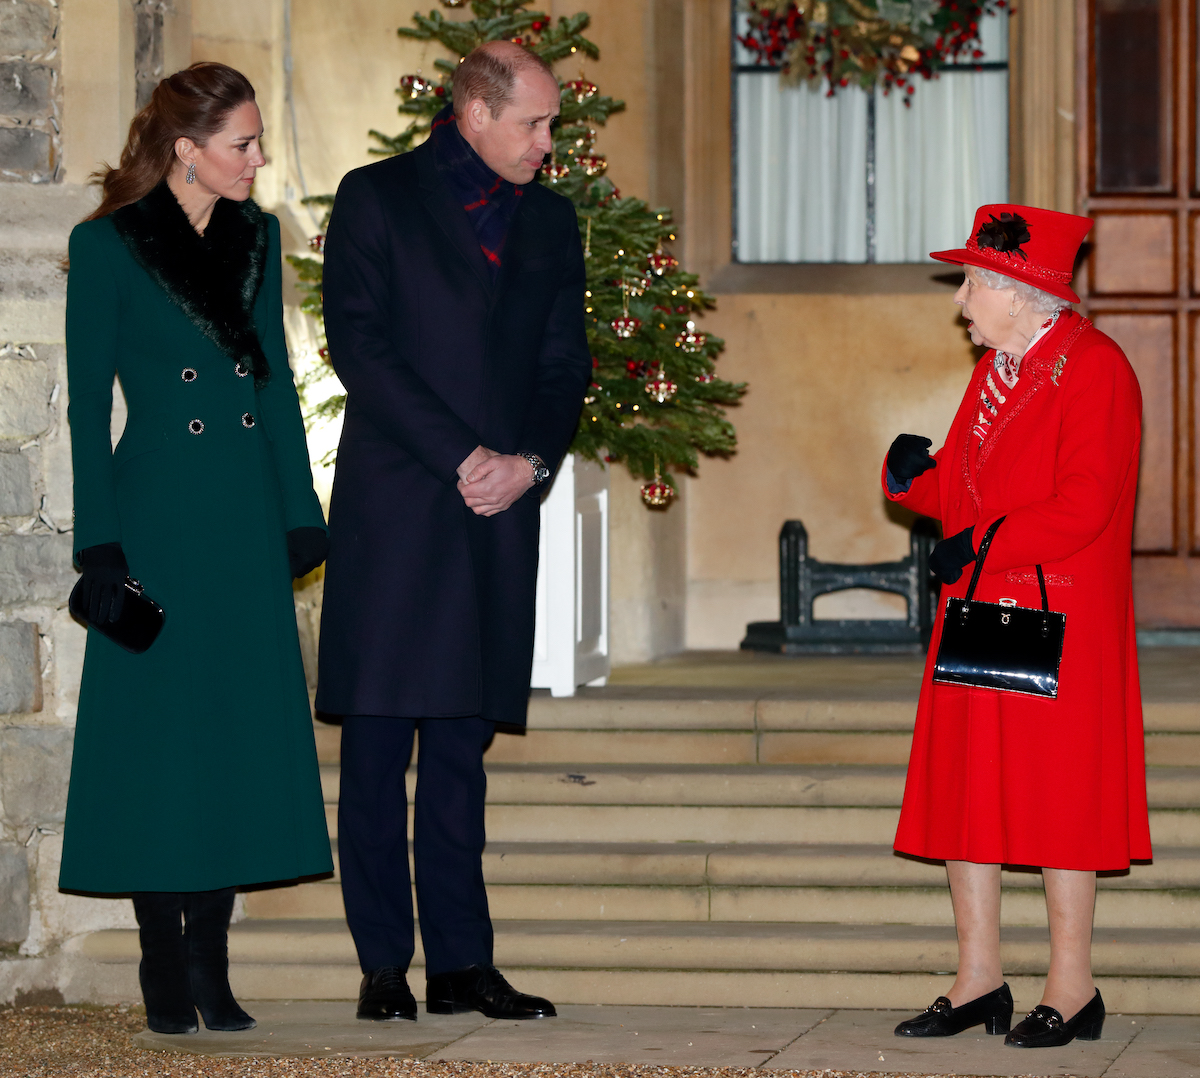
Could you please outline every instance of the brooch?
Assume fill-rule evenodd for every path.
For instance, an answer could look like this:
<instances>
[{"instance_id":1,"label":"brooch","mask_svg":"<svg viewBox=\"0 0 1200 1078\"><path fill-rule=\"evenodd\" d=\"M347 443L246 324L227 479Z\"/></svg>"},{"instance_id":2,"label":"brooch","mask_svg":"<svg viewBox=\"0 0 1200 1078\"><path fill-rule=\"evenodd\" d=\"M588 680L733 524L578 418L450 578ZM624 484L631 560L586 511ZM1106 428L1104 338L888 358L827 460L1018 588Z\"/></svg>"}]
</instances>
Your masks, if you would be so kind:
<instances>
[{"instance_id":1,"label":"brooch","mask_svg":"<svg viewBox=\"0 0 1200 1078\"><path fill-rule=\"evenodd\" d=\"M1051 375L1051 380L1056 387L1059 384L1058 380L1064 368L1068 358L1064 354L1060 354L1056 362Z\"/></svg>"}]
</instances>

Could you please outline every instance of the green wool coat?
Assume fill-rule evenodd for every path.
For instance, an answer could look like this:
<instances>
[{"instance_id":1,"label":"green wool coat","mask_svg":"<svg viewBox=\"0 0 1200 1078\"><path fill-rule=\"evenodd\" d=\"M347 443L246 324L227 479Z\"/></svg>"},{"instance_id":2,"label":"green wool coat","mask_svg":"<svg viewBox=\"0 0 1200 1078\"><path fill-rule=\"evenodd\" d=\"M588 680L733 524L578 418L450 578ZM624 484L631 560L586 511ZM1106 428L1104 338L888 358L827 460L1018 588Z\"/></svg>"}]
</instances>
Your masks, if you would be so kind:
<instances>
[{"instance_id":1,"label":"green wool coat","mask_svg":"<svg viewBox=\"0 0 1200 1078\"><path fill-rule=\"evenodd\" d=\"M213 342L221 337L177 288L173 293L121 237L110 216L78 225L71 234L66 328L75 506L75 552L102 543L121 542L132 575L166 611L165 629L147 652L133 656L89 628L78 710L60 877L63 889L104 893L205 890L329 873L332 863L296 625L285 533L298 526L325 526L312 484L303 426L283 336L279 222L253 205L220 202L213 213L249 226L258 239L257 270L241 282L246 333L255 333L271 370L261 389L249 368ZM178 232L182 211L164 185L134 207L156 228L157 215L176 232L164 248L186 258ZM113 374L118 374L128 406L128 424L117 448L110 449Z\"/></svg>"}]
</instances>

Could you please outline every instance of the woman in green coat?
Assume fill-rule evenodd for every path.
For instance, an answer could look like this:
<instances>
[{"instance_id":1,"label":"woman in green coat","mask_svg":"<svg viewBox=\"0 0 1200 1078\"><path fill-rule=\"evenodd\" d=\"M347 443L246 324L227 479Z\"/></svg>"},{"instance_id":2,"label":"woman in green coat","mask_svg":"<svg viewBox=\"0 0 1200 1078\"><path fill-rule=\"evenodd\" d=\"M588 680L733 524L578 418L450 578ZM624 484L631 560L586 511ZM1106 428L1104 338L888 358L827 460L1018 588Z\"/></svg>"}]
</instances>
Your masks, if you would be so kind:
<instances>
[{"instance_id":1,"label":"woman in green coat","mask_svg":"<svg viewBox=\"0 0 1200 1078\"><path fill-rule=\"evenodd\" d=\"M165 79L133 123L119 168L106 172L100 208L71 232L69 255L67 342L75 508L75 557L82 570L80 593L91 627L120 615L129 574L165 609L165 627L148 651L133 655L89 627L75 738L60 886L71 891L132 894L143 948L139 974L151 1030L195 1032L197 1007L208 1029L247 1029L255 1023L236 1003L228 986L227 931L236 887L330 873L332 865L290 582L323 562L328 534L311 479L303 425L284 343L279 225L248 198L257 167L262 167L260 116L249 81L224 65L203 62ZM113 375L119 376L128 408L128 424L114 452L110 440Z\"/></svg>"}]
</instances>

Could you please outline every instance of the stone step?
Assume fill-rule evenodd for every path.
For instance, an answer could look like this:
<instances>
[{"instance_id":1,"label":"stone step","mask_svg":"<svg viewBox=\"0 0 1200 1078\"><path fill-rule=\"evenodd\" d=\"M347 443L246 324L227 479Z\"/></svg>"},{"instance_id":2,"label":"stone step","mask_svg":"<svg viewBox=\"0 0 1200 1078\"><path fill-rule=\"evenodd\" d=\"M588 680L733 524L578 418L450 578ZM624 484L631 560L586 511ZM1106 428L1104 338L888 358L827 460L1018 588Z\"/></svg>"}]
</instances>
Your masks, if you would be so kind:
<instances>
[{"instance_id":1,"label":"stone step","mask_svg":"<svg viewBox=\"0 0 1200 1078\"><path fill-rule=\"evenodd\" d=\"M907 764L915 706L910 703L859 701L803 701L555 700L535 698L531 703L529 732L524 737L498 733L488 753L488 763L693 764ZM1149 765L1200 766L1200 705L1146 704L1146 752ZM338 762L339 727L317 722L315 726L319 757L325 765Z\"/></svg>"},{"instance_id":2,"label":"stone step","mask_svg":"<svg viewBox=\"0 0 1200 1078\"><path fill-rule=\"evenodd\" d=\"M943 863L898 855L890 845L775 843L760 844L658 843L489 842L483 855L484 876L489 884L711 885L740 886L829 886L940 887L946 883ZM1151 863L1135 863L1130 870L1100 874L1099 889L1200 889L1200 847L1162 847ZM1005 868L1002 878L1004 888L1042 888L1042 876L1036 869ZM333 843L335 874L331 882L338 881L337 841Z\"/></svg>"},{"instance_id":3,"label":"stone step","mask_svg":"<svg viewBox=\"0 0 1200 1078\"><path fill-rule=\"evenodd\" d=\"M954 968L957 950L953 929L949 926L724 924L706 923L507 921L496 923L495 961L521 990L544 993L561 1003L719 1005L751 999L759 1006L922 1007L949 985L945 972ZM320 921L245 921L230 931L231 983L243 999L354 999L360 977L352 941L344 923ZM1097 929L1093 953L1097 980L1111 1013L1195 1013L1200 1007L1200 941L1191 929ZM1048 957L1048 936L1043 928L1007 928L1002 931L1002 958L1014 992L1031 1006L1040 991ZM139 956L136 931L108 930L76 939L70 947L83 961L134 970ZM410 982L420 999L423 963L419 943Z\"/></svg>"},{"instance_id":4,"label":"stone step","mask_svg":"<svg viewBox=\"0 0 1200 1078\"><path fill-rule=\"evenodd\" d=\"M928 903L914 920L921 923L945 923L946 870L939 864L901 857L883 845L703 845L548 843L489 843L482 860L494 918L528 919L533 916L561 919L729 919L826 920L810 911L827 908L832 895L869 893L870 917L899 921L887 910L877 911L882 896L907 893L910 906L925 892ZM1152 865L1138 864L1126 873L1101 876L1097 923L1137 926L1189 923L1200 888L1200 849L1163 847ZM246 892L246 914L256 918L340 918L344 916L339 881L334 879ZM1003 873L1005 921L1014 924L1041 924L1044 920L1040 872L1012 869ZM786 903L787 914L773 918L760 911L763 903ZM1147 903L1135 898L1152 892Z\"/></svg>"},{"instance_id":5,"label":"stone step","mask_svg":"<svg viewBox=\"0 0 1200 1078\"><path fill-rule=\"evenodd\" d=\"M523 920L804 923L953 925L953 911L944 879L940 887L906 888L877 886L841 887L725 887L717 885L659 886L577 884L488 884L489 906L493 920ZM1098 895L1094 921L1098 928L1189 928L1200 922L1200 891L1103 890ZM246 914L256 919L337 919L345 917L340 886L328 881L249 893L246 900ZM1002 924L1016 926L1045 926L1047 915L1042 890L1024 886L1003 892Z\"/></svg>"},{"instance_id":6,"label":"stone step","mask_svg":"<svg viewBox=\"0 0 1200 1078\"><path fill-rule=\"evenodd\" d=\"M770 843L783 842L887 844L893 839L904 785L904 768L891 766L813 765L762 765L751 767L684 765L589 765L575 772L548 765L490 764L486 831L493 841ZM1150 768L1148 774L1152 837L1159 846L1198 846L1200 840L1200 768ZM337 769L328 765L322 769L330 834L336 837Z\"/></svg>"},{"instance_id":7,"label":"stone step","mask_svg":"<svg viewBox=\"0 0 1200 1078\"><path fill-rule=\"evenodd\" d=\"M900 807L907 771L900 765L761 765L750 767L679 764L670 765L588 764L569 770L554 764L508 764L488 762L488 806L579 806L632 807L639 806L752 807ZM1200 767L1153 767L1147 769L1147 793L1151 809L1200 809ZM331 764L321 768L323 795L327 804L335 804L338 796L339 770ZM410 768L407 778L410 788L415 788L416 768Z\"/></svg>"},{"instance_id":8,"label":"stone step","mask_svg":"<svg viewBox=\"0 0 1200 1078\"><path fill-rule=\"evenodd\" d=\"M585 805L488 804L484 820L489 840L500 842L586 842L736 843L765 844L774 840L823 844L889 844L894 838L900 812L898 807L811 806L721 806ZM1200 846L1200 809L1161 809L1149 813L1150 831L1155 848ZM326 804L326 822L331 838L337 839L337 805Z\"/></svg>"}]
</instances>

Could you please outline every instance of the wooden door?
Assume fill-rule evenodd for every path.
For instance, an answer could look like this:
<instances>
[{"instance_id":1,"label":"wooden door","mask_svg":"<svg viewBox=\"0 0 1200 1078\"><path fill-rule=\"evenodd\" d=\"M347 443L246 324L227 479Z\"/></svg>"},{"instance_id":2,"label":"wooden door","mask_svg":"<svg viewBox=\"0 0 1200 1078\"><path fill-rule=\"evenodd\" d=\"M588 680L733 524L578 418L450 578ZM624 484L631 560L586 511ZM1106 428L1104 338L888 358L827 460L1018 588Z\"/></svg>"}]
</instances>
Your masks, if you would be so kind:
<instances>
[{"instance_id":1,"label":"wooden door","mask_svg":"<svg viewBox=\"0 0 1200 1078\"><path fill-rule=\"evenodd\" d=\"M1197 416L1197 334L1200 327L1200 282L1195 271L1200 226L1196 126L1195 0L1079 0L1078 17L1079 172L1081 211L1095 219L1088 256L1077 283L1088 316L1123 347L1139 376L1144 402L1140 485L1134 536L1134 590L1138 625L1148 627L1200 627L1200 501L1197 497Z\"/></svg>"}]
</instances>

